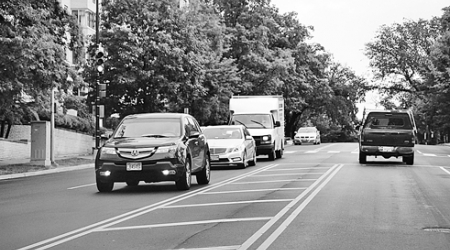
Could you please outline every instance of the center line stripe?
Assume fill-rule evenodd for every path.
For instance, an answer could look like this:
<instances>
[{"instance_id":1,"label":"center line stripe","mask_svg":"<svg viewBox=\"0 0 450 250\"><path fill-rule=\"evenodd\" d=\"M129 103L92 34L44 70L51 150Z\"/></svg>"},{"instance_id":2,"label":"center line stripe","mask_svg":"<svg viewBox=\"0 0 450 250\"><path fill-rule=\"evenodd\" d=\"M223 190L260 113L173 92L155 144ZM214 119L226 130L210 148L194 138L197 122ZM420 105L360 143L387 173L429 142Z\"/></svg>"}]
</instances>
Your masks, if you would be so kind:
<instances>
[{"instance_id":1,"label":"center line stripe","mask_svg":"<svg viewBox=\"0 0 450 250\"><path fill-rule=\"evenodd\" d=\"M211 206L230 205L242 204L261 203L280 202L286 202L294 200L292 199L275 199L271 200L255 200L243 201L229 202L209 203L199 204L195 204L177 205L165 206L165 208L177 208L196 207Z\"/></svg>"}]
</instances>

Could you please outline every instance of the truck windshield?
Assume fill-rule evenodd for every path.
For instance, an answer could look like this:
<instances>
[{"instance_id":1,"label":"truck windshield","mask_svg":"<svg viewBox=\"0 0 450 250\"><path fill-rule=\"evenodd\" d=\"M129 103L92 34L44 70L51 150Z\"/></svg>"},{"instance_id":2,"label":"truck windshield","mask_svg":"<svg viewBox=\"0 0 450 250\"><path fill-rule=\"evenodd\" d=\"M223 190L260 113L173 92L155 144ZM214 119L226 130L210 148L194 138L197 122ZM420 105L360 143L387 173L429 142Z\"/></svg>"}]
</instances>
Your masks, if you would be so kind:
<instances>
[{"instance_id":1,"label":"truck windshield","mask_svg":"<svg viewBox=\"0 0 450 250\"><path fill-rule=\"evenodd\" d=\"M237 124L243 125L248 128L251 129L258 129L273 128L273 123L274 125L273 119L270 115L266 114L237 114L239 115L234 115L232 118L232 123L239 125Z\"/></svg>"}]
</instances>

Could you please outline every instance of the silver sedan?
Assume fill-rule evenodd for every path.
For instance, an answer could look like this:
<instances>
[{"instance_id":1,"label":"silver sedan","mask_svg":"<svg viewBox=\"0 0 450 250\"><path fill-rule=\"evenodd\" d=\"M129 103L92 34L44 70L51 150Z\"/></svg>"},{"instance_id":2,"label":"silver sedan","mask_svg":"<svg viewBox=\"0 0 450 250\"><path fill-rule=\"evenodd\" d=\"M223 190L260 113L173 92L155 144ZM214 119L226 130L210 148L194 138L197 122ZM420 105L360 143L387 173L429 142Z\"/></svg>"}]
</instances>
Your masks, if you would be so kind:
<instances>
[{"instance_id":1,"label":"silver sedan","mask_svg":"<svg viewBox=\"0 0 450 250\"><path fill-rule=\"evenodd\" d=\"M221 125L217 126L201 127L207 139L210 150L211 158L210 156L212 166L235 166L243 168L256 165L257 158L256 157L256 144L253 138L245 127L241 125Z\"/></svg>"}]
</instances>

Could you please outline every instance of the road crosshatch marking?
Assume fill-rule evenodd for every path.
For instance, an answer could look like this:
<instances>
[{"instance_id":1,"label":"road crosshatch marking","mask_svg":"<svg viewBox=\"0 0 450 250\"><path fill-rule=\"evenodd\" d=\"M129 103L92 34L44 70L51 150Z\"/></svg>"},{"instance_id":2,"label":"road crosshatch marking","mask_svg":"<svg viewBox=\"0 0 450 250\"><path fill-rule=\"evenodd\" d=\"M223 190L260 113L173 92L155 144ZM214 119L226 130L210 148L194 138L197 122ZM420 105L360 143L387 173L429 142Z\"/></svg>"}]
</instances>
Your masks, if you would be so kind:
<instances>
[{"instance_id":1,"label":"road crosshatch marking","mask_svg":"<svg viewBox=\"0 0 450 250\"><path fill-rule=\"evenodd\" d=\"M143 207L101 222L48 239L20 249L22 250L33 249L46 249L54 247L87 235L94 233L125 230L134 230L180 226L222 223L242 223L254 221L266 221L264 225L258 232L269 230L275 223L285 217L283 215L289 215L292 210L300 204L306 206L305 202L311 200L326 184L342 167L342 164L337 164L327 167L289 167L292 163L288 163L280 166L280 164L271 164L241 175L226 180L218 183L214 184L147 206ZM180 208L184 209L192 207L223 206L246 204L262 204L276 203L281 204L285 202L281 211L272 216L264 217L228 218L207 219L198 221L176 222L121 227L116 225L147 214L159 209L173 209ZM199 204L191 204L177 205L176 203L201 195L226 194L232 195L242 193L273 192L287 191L297 191L296 197L289 199L263 199L259 200L260 196L253 200L235 201L215 202ZM238 185L254 183L276 183L293 182L305 181L310 182L307 187L289 187L251 189L224 191L212 191L223 187L233 185ZM254 234L251 238L247 239L243 245L209 247L203 249L246 249L253 244L256 236ZM264 178L276 176L284 176L286 175L298 177L294 179L270 180L264 180ZM317 170L319 169L327 169L327 172L313 173L292 172L292 171L309 170ZM271 175L263 174L274 171L289 171L289 174L279 174ZM302 179L302 175L319 175L318 178L310 179ZM248 181L249 178L261 178L261 181ZM78 188L89 185L81 185L73 188ZM280 221L284 223L287 221Z\"/></svg>"}]
</instances>

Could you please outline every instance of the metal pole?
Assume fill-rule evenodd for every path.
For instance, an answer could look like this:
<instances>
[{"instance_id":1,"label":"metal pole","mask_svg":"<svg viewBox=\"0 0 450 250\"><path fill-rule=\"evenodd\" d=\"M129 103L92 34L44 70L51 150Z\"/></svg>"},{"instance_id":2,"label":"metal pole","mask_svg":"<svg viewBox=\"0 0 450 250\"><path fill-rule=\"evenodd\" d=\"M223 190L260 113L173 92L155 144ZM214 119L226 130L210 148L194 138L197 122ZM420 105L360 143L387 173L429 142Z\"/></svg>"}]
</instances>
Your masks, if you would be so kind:
<instances>
[{"instance_id":1,"label":"metal pole","mask_svg":"<svg viewBox=\"0 0 450 250\"><path fill-rule=\"evenodd\" d=\"M55 101L54 90L52 86L51 93L51 118L50 137L50 160L51 164L54 164L55 162L55 157L54 148L55 150L54 143L54 139L55 121Z\"/></svg>"},{"instance_id":2,"label":"metal pole","mask_svg":"<svg viewBox=\"0 0 450 250\"><path fill-rule=\"evenodd\" d=\"M99 73L96 68L95 92L95 143L95 149L99 150L100 142L100 136L99 132L100 130L100 126L99 105ZM99 42L99 1L101 0L96 0L96 45L95 43L96 48L98 48Z\"/></svg>"}]
</instances>

